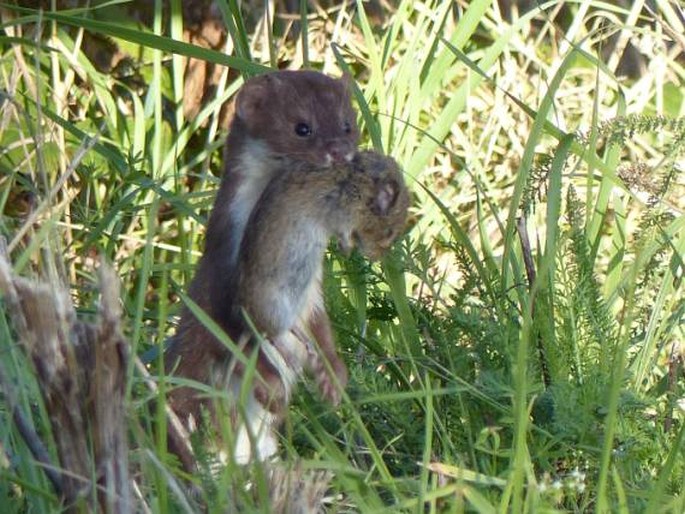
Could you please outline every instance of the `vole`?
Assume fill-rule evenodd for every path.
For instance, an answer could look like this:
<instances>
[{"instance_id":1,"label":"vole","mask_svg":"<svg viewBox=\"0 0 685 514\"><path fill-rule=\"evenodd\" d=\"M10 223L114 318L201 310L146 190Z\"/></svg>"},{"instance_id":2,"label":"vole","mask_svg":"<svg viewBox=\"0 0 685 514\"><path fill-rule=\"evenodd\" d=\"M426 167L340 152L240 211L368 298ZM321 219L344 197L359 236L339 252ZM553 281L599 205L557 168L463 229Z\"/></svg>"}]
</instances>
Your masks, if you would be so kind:
<instances>
[{"instance_id":1,"label":"vole","mask_svg":"<svg viewBox=\"0 0 685 514\"><path fill-rule=\"evenodd\" d=\"M234 114L224 152L225 167L220 187L207 225L205 250L189 289L189 296L235 341L242 329L232 324L236 287L236 266L245 226L255 204L266 186L275 175L287 169L290 162L305 163L318 170L349 160L355 152L359 135L346 78L334 79L315 71L278 71L251 78L241 88L235 99ZM176 376L211 385L216 370L230 361L230 353L188 309L184 309L177 333L165 356L165 368ZM308 330L343 386L348 378L346 368L336 353L329 320L320 298L313 298ZM204 401L194 388L175 388L170 395L170 404L187 425L196 422ZM268 358L258 358L257 370L268 377L276 372ZM283 204L283 216L300 209L296 204ZM267 391L258 387L258 394L265 403ZM329 400L336 402L339 398L333 393Z\"/></svg>"},{"instance_id":2,"label":"vole","mask_svg":"<svg viewBox=\"0 0 685 514\"><path fill-rule=\"evenodd\" d=\"M322 304L321 278L323 258L329 239L335 236L343 250L348 251L354 247L370 259L378 259L392 244L404 228L409 202L409 196L400 171L394 160L369 151L358 153L350 163L337 164L327 169L303 162L284 165L266 187L249 218L240 248L237 264L237 288L233 313L233 326L242 325L241 343L254 336L253 329L262 339L263 356L270 360L275 373L262 375L258 380L264 380L268 388L268 404L250 397L247 409L252 412L251 427L257 446L256 451L262 458L276 451L275 440L271 432L285 408L294 385L305 370L309 370L333 395L338 386L329 377L320 353L308 330L315 306ZM229 375L224 376L225 387L237 393L241 376ZM245 455L248 437L240 432L236 450Z\"/></svg>"}]
</instances>

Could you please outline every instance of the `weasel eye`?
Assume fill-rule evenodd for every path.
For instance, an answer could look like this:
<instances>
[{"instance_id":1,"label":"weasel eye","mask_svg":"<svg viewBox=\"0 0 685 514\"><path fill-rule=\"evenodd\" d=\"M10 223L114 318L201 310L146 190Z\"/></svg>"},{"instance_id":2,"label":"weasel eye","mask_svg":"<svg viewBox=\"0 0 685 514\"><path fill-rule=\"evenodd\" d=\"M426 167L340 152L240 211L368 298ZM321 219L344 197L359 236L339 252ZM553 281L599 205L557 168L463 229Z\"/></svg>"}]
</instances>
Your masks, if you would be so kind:
<instances>
[{"instance_id":1,"label":"weasel eye","mask_svg":"<svg viewBox=\"0 0 685 514\"><path fill-rule=\"evenodd\" d=\"M312 130L308 124L303 122L299 122L295 127L295 132L298 136L303 137L307 137L311 135L312 134Z\"/></svg>"}]
</instances>

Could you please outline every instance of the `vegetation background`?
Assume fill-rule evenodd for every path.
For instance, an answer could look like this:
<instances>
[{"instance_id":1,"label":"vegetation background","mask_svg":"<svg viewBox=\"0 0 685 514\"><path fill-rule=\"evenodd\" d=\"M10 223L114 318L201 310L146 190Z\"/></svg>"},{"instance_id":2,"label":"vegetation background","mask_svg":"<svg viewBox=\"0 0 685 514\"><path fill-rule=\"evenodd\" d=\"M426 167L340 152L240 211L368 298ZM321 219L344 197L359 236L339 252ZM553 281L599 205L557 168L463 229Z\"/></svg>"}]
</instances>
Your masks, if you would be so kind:
<instances>
[{"instance_id":1,"label":"vegetation background","mask_svg":"<svg viewBox=\"0 0 685 514\"><path fill-rule=\"evenodd\" d=\"M332 470L327 500L329 512L685 512L684 253L685 13L679 1L505 1L239 2L235 1L69 2L0 3L0 230L17 273L67 285L81 315L88 318L95 310L94 263L102 258L114 264L121 282L124 322L134 355L144 355L173 333L183 294L203 245L203 232L220 173L227 103L245 78L268 67L309 68L353 76L364 142L397 158L415 198L408 232L380 266L338 255L333 247L326 261L325 293L341 351L352 377L342 408L330 410L306 384L300 388L283 428L282 459L304 473ZM150 394L132 365L127 408L137 500L142 512L187 512L197 502L211 511L271 512L264 487L244 488L250 470L230 468L193 477L196 498L185 492L180 468L151 427ZM64 508L13 424L7 384L0 399L0 505L3 512L56 512ZM0 361L15 396L54 457L55 449L32 369L6 316L0 320ZM153 377L160 373L154 358L148 367Z\"/></svg>"}]
</instances>

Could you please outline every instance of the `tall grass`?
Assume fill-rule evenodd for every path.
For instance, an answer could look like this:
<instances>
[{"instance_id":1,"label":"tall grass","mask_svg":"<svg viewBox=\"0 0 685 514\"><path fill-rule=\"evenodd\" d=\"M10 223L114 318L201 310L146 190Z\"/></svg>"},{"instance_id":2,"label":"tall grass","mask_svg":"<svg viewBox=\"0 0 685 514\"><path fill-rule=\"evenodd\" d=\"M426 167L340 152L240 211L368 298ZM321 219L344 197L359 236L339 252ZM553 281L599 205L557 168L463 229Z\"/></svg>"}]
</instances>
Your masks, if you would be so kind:
<instances>
[{"instance_id":1,"label":"tall grass","mask_svg":"<svg viewBox=\"0 0 685 514\"><path fill-rule=\"evenodd\" d=\"M301 4L300 38L286 38L283 20L255 4L218 1L234 50L232 56L180 42L179 2L155 2L152 26L137 25L121 2L61 12L4 6L0 64L0 185L1 227L17 272L66 282L85 317L93 311L93 261L100 257L113 262L121 278L128 335L136 355L159 346L170 333L202 244L202 235L221 167L220 108L247 77L277 63L307 63L331 73L346 71L353 77L365 144L393 155L405 169L414 200L410 229L380 266L331 252L325 262L327 304L351 378L342 407L330 410L307 385L300 388L283 428L282 459L308 470L332 470L331 512L549 512L553 511L678 512L685 510L683 344L685 227L682 172L685 149L683 16L674 2L656 1L654 13L639 1L628 7L596 1L550 1L508 18L493 2L397 2L380 23L367 16L360 0L324 10ZM192 510L184 479L194 481L210 511L237 508L266 512L267 482L258 470L229 467L217 474L209 461L200 477L184 477L152 425L142 375L131 367L130 430L141 500L155 513ZM0 404L0 494L8 512L60 510L59 501L12 423L10 406L19 405L52 451L49 427L30 368L4 316L0 325L3 372L11 379ZM194 119L185 119L183 108L183 56L229 66L232 71ZM82 50L87 32L108 36L131 55L130 69L109 74L98 71ZM625 78L619 51L627 42L640 49L644 71Z\"/></svg>"}]
</instances>

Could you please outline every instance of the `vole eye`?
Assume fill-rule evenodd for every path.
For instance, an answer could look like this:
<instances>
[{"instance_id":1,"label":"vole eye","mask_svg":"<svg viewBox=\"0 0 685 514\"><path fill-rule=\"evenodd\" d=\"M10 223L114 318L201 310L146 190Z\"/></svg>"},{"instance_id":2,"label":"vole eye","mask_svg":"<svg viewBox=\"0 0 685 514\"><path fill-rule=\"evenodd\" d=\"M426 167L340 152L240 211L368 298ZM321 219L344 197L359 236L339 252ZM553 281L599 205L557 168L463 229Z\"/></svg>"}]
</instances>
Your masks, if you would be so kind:
<instances>
[{"instance_id":1,"label":"vole eye","mask_svg":"<svg viewBox=\"0 0 685 514\"><path fill-rule=\"evenodd\" d=\"M350 134L352 131L352 126L350 122L349 121L345 121L343 125L343 129L346 134Z\"/></svg>"},{"instance_id":2,"label":"vole eye","mask_svg":"<svg viewBox=\"0 0 685 514\"><path fill-rule=\"evenodd\" d=\"M295 132L298 136L303 137L307 137L311 135L312 134L312 130L308 124L303 122L301 122L295 125Z\"/></svg>"}]
</instances>

